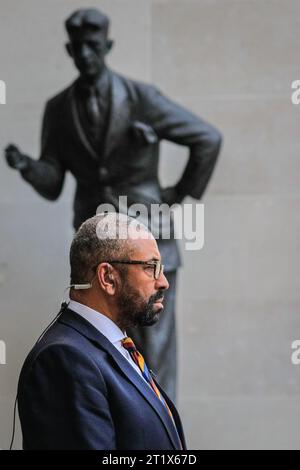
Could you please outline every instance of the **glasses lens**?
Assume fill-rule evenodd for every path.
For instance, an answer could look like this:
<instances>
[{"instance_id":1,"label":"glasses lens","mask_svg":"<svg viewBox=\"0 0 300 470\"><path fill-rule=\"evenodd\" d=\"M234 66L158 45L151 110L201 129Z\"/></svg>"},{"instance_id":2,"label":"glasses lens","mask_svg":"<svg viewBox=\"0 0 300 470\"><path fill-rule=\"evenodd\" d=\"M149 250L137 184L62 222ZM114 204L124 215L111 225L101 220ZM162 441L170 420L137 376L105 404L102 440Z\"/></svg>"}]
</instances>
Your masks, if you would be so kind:
<instances>
[{"instance_id":1,"label":"glasses lens","mask_svg":"<svg viewBox=\"0 0 300 470\"><path fill-rule=\"evenodd\" d=\"M155 278L156 280L159 279L161 272L161 270L162 266L160 261L158 261L156 262L155 271Z\"/></svg>"}]
</instances>

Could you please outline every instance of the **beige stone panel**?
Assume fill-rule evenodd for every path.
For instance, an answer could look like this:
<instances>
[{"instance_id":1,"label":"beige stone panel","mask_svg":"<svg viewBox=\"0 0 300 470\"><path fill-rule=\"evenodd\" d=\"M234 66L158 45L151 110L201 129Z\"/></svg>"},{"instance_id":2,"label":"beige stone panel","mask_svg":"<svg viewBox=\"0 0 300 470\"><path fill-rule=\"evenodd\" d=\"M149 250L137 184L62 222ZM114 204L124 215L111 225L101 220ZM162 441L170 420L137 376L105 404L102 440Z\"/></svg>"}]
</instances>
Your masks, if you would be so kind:
<instances>
[{"instance_id":1,"label":"beige stone panel","mask_svg":"<svg viewBox=\"0 0 300 470\"><path fill-rule=\"evenodd\" d=\"M299 77L298 57L299 53L298 43L300 22L300 6L297 0L284 1L279 0L265 1L258 0L244 1L229 0L225 1L185 1L174 0L167 2L154 1L152 9L153 41L152 65L153 79L172 94L183 94L197 97L221 95L227 96L251 94L256 95L288 95L291 82Z\"/></svg>"},{"instance_id":2,"label":"beige stone panel","mask_svg":"<svg viewBox=\"0 0 300 470\"><path fill-rule=\"evenodd\" d=\"M240 396L241 397L197 400L183 401L181 407L185 427L188 439L189 449L196 449L213 450L220 449L231 450L274 449L291 449L300 450L298 433L300 414L300 403L299 398L287 399L283 397L260 397L252 398Z\"/></svg>"}]
</instances>

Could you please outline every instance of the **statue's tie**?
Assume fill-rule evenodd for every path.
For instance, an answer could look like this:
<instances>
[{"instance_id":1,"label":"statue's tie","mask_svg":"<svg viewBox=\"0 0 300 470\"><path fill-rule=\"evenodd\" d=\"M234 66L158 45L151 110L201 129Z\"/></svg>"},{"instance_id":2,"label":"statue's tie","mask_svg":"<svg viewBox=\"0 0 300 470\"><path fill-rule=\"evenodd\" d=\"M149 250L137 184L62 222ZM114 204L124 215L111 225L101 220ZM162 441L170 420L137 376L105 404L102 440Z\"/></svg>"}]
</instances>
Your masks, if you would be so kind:
<instances>
[{"instance_id":1,"label":"statue's tie","mask_svg":"<svg viewBox=\"0 0 300 470\"><path fill-rule=\"evenodd\" d=\"M173 415L171 411L155 383L149 370L141 353L137 349L132 339L127 337L122 340L122 344L125 349L129 352L133 360L138 366L141 371L143 376L148 383L151 387L157 396L167 409L168 412L174 423Z\"/></svg>"},{"instance_id":2,"label":"statue's tie","mask_svg":"<svg viewBox=\"0 0 300 470\"><path fill-rule=\"evenodd\" d=\"M95 88L88 88L88 93L86 105L88 119L90 123L94 129L99 129L99 128L101 124L101 114L99 106L98 99Z\"/></svg>"}]
</instances>

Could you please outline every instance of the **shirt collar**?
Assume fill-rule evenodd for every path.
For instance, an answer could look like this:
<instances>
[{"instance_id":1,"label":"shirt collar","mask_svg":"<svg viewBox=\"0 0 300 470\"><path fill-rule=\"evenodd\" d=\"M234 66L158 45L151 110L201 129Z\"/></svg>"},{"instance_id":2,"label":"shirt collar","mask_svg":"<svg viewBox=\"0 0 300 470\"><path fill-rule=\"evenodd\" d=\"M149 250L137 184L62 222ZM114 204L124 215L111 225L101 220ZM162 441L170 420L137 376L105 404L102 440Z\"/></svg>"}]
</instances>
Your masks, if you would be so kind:
<instances>
[{"instance_id":1,"label":"shirt collar","mask_svg":"<svg viewBox=\"0 0 300 470\"><path fill-rule=\"evenodd\" d=\"M85 319L90 323L112 343L116 343L120 341L126 337L126 334L109 318L105 315L85 305L73 300L69 301L68 308L81 316Z\"/></svg>"}]
</instances>

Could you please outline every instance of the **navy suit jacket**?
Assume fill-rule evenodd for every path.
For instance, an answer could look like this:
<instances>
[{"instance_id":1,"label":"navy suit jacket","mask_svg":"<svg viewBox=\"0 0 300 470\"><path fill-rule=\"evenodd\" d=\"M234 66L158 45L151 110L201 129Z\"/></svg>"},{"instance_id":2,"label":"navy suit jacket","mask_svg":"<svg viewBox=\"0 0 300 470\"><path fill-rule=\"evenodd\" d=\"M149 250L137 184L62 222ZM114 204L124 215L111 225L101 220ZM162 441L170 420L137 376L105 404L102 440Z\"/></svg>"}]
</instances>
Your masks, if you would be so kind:
<instances>
[{"instance_id":1,"label":"navy suit jacket","mask_svg":"<svg viewBox=\"0 0 300 470\"><path fill-rule=\"evenodd\" d=\"M162 392L172 412L176 425L175 427L165 407L148 385L110 341L88 322L70 309L66 309L54 324L35 345L26 359L20 375L18 390L18 405L23 437L23 449L75 449L170 450L186 448L181 422L175 407L168 397Z\"/></svg>"}]
</instances>

